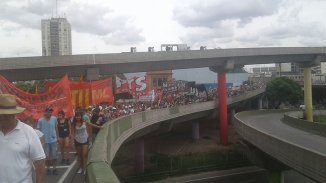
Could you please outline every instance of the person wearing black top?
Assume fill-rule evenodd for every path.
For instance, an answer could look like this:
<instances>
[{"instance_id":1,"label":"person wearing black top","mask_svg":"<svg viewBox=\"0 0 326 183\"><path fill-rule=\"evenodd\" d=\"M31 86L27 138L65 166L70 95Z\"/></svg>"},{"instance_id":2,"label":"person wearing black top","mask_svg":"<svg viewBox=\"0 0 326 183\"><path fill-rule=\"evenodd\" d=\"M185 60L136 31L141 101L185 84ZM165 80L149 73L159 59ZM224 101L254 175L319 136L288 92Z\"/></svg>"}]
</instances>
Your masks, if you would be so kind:
<instances>
[{"instance_id":1,"label":"person wearing black top","mask_svg":"<svg viewBox=\"0 0 326 183\"><path fill-rule=\"evenodd\" d=\"M91 120L90 120L92 124L99 126L102 126L104 124L102 120L103 116L103 115L99 113L101 112L100 108L96 107L98 108L93 109L92 113ZM91 142L94 143L96 137L100 129L98 128L92 128L92 133Z\"/></svg>"},{"instance_id":2,"label":"person wearing black top","mask_svg":"<svg viewBox=\"0 0 326 183\"><path fill-rule=\"evenodd\" d=\"M58 112L58 126L59 142L61 153L61 158L62 158L61 162L62 164L64 163L68 165L69 163L69 145L70 147L69 139L71 135L71 126L69 121L66 117L65 119L65 114L62 110Z\"/></svg>"}]
</instances>

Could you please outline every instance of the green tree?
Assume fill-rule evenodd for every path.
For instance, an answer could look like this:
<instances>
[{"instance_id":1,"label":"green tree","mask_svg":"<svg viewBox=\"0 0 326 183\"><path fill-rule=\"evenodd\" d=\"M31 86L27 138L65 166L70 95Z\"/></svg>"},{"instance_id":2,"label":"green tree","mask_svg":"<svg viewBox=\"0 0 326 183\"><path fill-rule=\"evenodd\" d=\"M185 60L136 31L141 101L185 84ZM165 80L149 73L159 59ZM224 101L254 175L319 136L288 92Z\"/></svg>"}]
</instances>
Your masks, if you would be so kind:
<instances>
[{"instance_id":1,"label":"green tree","mask_svg":"<svg viewBox=\"0 0 326 183\"><path fill-rule=\"evenodd\" d=\"M26 92L30 93L34 93L35 91L35 85L30 84L32 83L26 82L18 81L20 82L16 82L15 85L16 87Z\"/></svg>"},{"instance_id":2,"label":"green tree","mask_svg":"<svg viewBox=\"0 0 326 183\"><path fill-rule=\"evenodd\" d=\"M295 105L300 103L299 102L303 99L303 93L299 84L292 80L288 78L284 77L279 77L270 81L267 85L266 90L266 94L269 102L269 106L276 109L279 108L282 103L287 104Z\"/></svg>"}]
</instances>

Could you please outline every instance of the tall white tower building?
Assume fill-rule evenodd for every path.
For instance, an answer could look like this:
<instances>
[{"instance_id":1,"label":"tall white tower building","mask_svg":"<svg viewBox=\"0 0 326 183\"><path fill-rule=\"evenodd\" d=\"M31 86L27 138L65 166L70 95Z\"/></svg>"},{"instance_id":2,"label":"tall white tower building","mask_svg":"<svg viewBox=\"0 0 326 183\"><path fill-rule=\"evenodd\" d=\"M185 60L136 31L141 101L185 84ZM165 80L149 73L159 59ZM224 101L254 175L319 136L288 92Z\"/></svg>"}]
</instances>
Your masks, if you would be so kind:
<instances>
[{"instance_id":1,"label":"tall white tower building","mask_svg":"<svg viewBox=\"0 0 326 183\"><path fill-rule=\"evenodd\" d=\"M45 56L52 56L67 55L71 55L72 53L71 31L71 27L69 22L68 22L66 18L52 18L50 19L43 20L41 21L42 31L42 55Z\"/></svg>"}]
</instances>

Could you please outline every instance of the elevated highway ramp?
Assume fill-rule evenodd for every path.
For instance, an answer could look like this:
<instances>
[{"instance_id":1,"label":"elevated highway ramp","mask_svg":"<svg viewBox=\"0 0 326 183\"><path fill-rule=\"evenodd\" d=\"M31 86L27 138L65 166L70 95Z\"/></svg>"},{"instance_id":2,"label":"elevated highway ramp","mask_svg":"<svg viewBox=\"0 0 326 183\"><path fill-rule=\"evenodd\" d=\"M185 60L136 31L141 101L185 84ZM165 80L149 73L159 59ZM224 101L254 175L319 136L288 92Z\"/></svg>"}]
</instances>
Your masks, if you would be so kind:
<instances>
[{"instance_id":1,"label":"elevated highway ramp","mask_svg":"<svg viewBox=\"0 0 326 183\"><path fill-rule=\"evenodd\" d=\"M266 111L262 110L260 111L248 111L239 113L235 115L235 127L238 132L243 138L257 147L266 153L279 160L288 166L308 177L319 182L326 182L326 136L316 134L309 131L301 130L288 125L283 122L284 113L288 111L276 110L270 110Z\"/></svg>"}]
</instances>

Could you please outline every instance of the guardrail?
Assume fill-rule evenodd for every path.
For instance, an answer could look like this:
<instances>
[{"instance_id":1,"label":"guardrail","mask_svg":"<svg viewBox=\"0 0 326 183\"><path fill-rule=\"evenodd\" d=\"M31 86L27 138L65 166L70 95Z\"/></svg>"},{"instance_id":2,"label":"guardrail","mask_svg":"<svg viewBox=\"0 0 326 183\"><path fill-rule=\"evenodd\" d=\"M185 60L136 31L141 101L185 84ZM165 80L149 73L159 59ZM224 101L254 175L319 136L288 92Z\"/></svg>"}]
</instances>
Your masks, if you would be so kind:
<instances>
[{"instance_id":1,"label":"guardrail","mask_svg":"<svg viewBox=\"0 0 326 183\"><path fill-rule=\"evenodd\" d=\"M162 109L150 110L133 114L133 115L126 116L115 119L104 125L104 128L100 130L93 146L90 151L87 167L87 182L96 183L119 183L119 181L111 167L111 164L119 148L124 142L138 131L154 124L169 120L186 121L203 117L208 116L211 110L216 108L216 101L208 101L210 102L197 103L193 104ZM228 105L256 96L264 92L266 88L262 88L245 94L228 99Z\"/></svg>"},{"instance_id":2,"label":"guardrail","mask_svg":"<svg viewBox=\"0 0 326 183\"><path fill-rule=\"evenodd\" d=\"M248 116L252 116L260 114L277 113L285 113L289 111L283 110L269 110L267 111L251 111L241 112L235 115L235 127L238 133L245 139L266 153L305 175L311 178L320 182L326 182L326 159L325 155L319 153L301 146L292 143L273 135L263 131L257 129L253 126L241 120L244 117Z\"/></svg>"}]
</instances>

